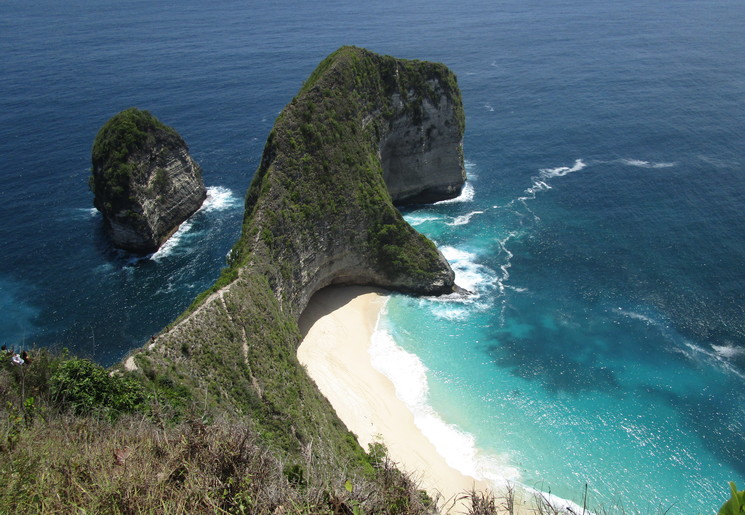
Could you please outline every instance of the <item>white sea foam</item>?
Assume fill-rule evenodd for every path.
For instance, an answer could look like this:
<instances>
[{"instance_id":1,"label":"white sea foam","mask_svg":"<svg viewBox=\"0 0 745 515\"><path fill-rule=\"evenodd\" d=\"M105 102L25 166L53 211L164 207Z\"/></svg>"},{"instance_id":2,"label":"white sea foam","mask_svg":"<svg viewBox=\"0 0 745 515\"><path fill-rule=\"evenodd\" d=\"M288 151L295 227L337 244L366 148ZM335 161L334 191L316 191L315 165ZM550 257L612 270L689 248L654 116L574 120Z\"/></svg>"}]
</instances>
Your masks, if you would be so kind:
<instances>
[{"instance_id":1,"label":"white sea foam","mask_svg":"<svg viewBox=\"0 0 745 515\"><path fill-rule=\"evenodd\" d=\"M476 254L450 246L444 246L439 249L451 265L455 275L455 280L458 285L468 290L477 294L485 288L492 287L496 284L498 279L496 273L491 269L476 262Z\"/></svg>"},{"instance_id":2,"label":"white sea foam","mask_svg":"<svg viewBox=\"0 0 745 515\"><path fill-rule=\"evenodd\" d=\"M240 206L240 199L234 195L232 191L228 188L220 186L207 187L207 196L202 206L200 207L200 211L209 212L218 211Z\"/></svg>"},{"instance_id":3,"label":"white sea foam","mask_svg":"<svg viewBox=\"0 0 745 515\"><path fill-rule=\"evenodd\" d=\"M745 349L741 347L737 347L733 345L712 345L712 348L720 357L729 359L734 358L738 356L745 355Z\"/></svg>"},{"instance_id":4,"label":"white sea foam","mask_svg":"<svg viewBox=\"0 0 745 515\"><path fill-rule=\"evenodd\" d=\"M459 196L452 199L444 200L433 203L436 205L449 204L456 203L465 202L469 202L473 201L474 196L475 192L471 182L470 181L465 184Z\"/></svg>"},{"instance_id":5,"label":"white sea foam","mask_svg":"<svg viewBox=\"0 0 745 515\"><path fill-rule=\"evenodd\" d=\"M501 293L503 293L505 288L505 282L510 278L509 269L511 266L511 260L514 254L505 246L509 240L518 234L514 232L510 232L506 237L498 241L501 250L506 256L504 263L499 267L502 271L502 277L497 279L497 283Z\"/></svg>"},{"instance_id":6,"label":"white sea foam","mask_svg":"<svg viewBox=\"0 0 745 515\"><path fill-rule=\"evenodd\" d=\"M73 208L69 211L66 212L65 216L76 219L90 219L94 218L99 215L99 211L95 207L91 208L85 207L87 208Z\"/></svg>"},{"instance_id":7,"label":"white sea foam","mask_svg":"<svg viewBox=\"0 0 745 515\"><path fill-rule=\"evenodd\" d=\"M430 213L410 213L404 216L404 218L410 225L414 226L418 226L427 222L435 221L439 221L443 219L441 216Z\"/></svg>"},{"instance_id":8,"label":"white sea foam","mask_svg":"<svg viewBox=\"0 0 745 515\"><path fill-rule=\"evenodd\" d=\"M562 167L539 169L539 174L540 178L545 180L550 179L554 177L559 177L567 175L567 174L579 171L585 168L586 166L582 159L576 159L574 165L571 167L562 166Z\"/></svg>"},{"instance_id":9,"label":"white sea foam","mask_svg":"<svg viewBox=\"0 0 745 515\"><path fill-rule=\"evenodd\" d=\"M240 205L240 201L229 188L219 186L207 187L207 197L197 212L209 213L226 210ZM174 254L183 242L187 235L192 236L195 234L189 234L193 227L193 214L192 217L183 222L174 234L154 253L145 257L157 262L164 258Z\"/></svg>"},{"instance_id":10,"label":"white sea foam","mask_svg":"<svg viewBox=\"0 0 745 515\"><path fill-rule=\"evenodd\" d=\"M745 377L743 373L736 369L731 363L731 359L745 354L745 348L729 345L711 345L711 349L705 348L684 338L672 330L668 322L641 313L625 310L619 307L615 311L626 317L641 321L649 325L656 327L670 344L669 350L681 354L694 361L703 359L716 366L720 367L741 377Z\"/></svg>"},{"instance_id":11,"label":"white sea foam","mask_svg":"<svg viewBox=\"0 0 745 515\"><path fill-rule=\"evenodd\" d=\"M728 346L712 346L713 351L708 350L700 346L685 340L683 344L688 351L681 349L681 353L685 355L688 359L694 360L701 356L713 363L717 364L724 369L742 378L745 378L745 374L736 369L730 362L729 359L740 354L742 349L735 348ZM734 354L726 355L734 351Z\"/></svg>"},{"instance_id":12,"label":"white sea foam","mask_svg":"<svg viewBox=\"0 0 745 515\"><path fill-rule=\"evenodd\" d=\"M675 167L675 163L671 162L651 162L643 160L633 159L621 159L620 162L629 166L654 169Z\"/></svg>"},{"instance_id":13,"label":"white sea foam","mask_svg":"<svg viewBox=\"0 0 745 515\"><path fill-rule=\"evenodd\" d=\"M382 328L380 320L373 335L370 351L372 365L393 383L397 396L413 414L415 424L432 444L449 465L462 473L480 479L487 479L495 481L516 481L519 477L519 470L509 465L508 457L488 455L478 450L474 436L444 421L428 403L429 388L426 367L417 356L404 350L394 341L389 332Z\"/></svg>"},{"instance_id":14,"label":"white sea foam","mask_svg":"<svg viewBox=\"0 0 745 515\"><path fill-rule=\"evenodd\" d=\"M562 166L560 167L540 169L538 176L531 177L531 186L527 188L523 191L527 196L518 197L518 201L522 202L526 209L532 213L525 203L526 200L531 200L535 199L537 193L553 189L550 185L551 178L562 177L568 174L582 170L587 166L582 159L576 159L574 165L570 167Z\"/></svg>"},{"instance_id":15,"label":"white sea foam","mask_svg":"<svg viewBox=\"0 0 745 515\"><path fill-rule=\"evenodd\" d=\"M475 163L464 159L464 167L466 171L469 183L478 179L478 175L476 172L477 168Z\"/></svg>"},{"instance_id":16,"label":"white sea foam","mask_svg":"<svg viewBox=\"0 0 745 515\"><path fill-rule=\"evenodd\" d=\"M525 191L525 192L534 194L541 191L546 191L551 189L548 183L540 179L536 179L532 181L532 186Z\"/></svg>"},{"instance_id":17,"label":"white sea foam","mask_svg":"<svg viewBox=\"0 0 745 515\"><path fill-rule=\"evenodd\" d=\"M640 313L625 310L619 307L616 310L618 313L626 317L642 321L649 325L660 326L660 323L648 316Z\"/></svg>"},{"instance_id":18,"label":"white sea foam","mask_svg":"<svg viewBox=\"0 0 745 515\"><path fill-rule=\"evenodd\" d=\"M471 310L461 305L456 305L452 303L439 303L432 307L431 311L437 318L455 321L461 321L467 319Z\"/></svg>"},{"instance_id":19,"label":"white sea foam","mask_svg":"<svg viewBox=\"0 0 745 515\"><path fill-rule=\"evenodd\" d=\"M166 257L173 254L187 233L191 230L193 223L191 219L188 219L180 225L176 232L154 253L149 256L150 259L157 262Z\"/></svg>"},{"instance_id":20,"label":"white sea foam","mask_svg":"<svg viewBox=\"0 0 745 515\"><path fill-rule=\"evenodd\" d=\"M454 218L452 222L447 222L446 225L453 226L463 225L468 224L473 216L484 213L484 211L479 210L473 211L467 214L458 216Z\"/></svg>"}]
</instances>

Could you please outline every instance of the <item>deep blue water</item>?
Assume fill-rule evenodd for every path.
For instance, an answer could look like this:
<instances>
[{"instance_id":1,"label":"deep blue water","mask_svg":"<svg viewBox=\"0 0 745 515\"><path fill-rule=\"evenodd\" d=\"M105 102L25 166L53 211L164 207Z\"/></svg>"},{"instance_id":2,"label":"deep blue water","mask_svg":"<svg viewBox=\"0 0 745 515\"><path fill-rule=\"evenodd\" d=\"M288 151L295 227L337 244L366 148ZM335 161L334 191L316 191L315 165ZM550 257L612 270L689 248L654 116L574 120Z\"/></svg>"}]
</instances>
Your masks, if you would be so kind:
<instances>
[{"instance_id":1,"label":"deep blue water","mask_svg":"<svg viewBox=\"0 0 745 515\"><path fill-rule=\"evenodd\" d=\"M459 465L577 499L586 482L594 498L648 512L676 503L668 513L710 513L725 499L728 479L745 485L745 378L745 238L741 210L745 195L745 5L740 1L481 1L469 2L220 2L3 2L0 6L0 238L0 339L8 346L61 345L108 364L117 360L175 317L216 278L239 231L243 197L275 117L323 57L345 43L388 54L444 62L458 74L467 114L465 152L472 180L463 201L405 212L417 228L435 238L477 296L465 304L393 297L384 324L388 334L428 369L421 408L464 439L445 454L475 455ZM91 143L101 125L114 113L131 106L147 109L181 133L202 168L213 199L171 246L147 261L111 250L87 188Z\"/></svg>"}]
</instances>

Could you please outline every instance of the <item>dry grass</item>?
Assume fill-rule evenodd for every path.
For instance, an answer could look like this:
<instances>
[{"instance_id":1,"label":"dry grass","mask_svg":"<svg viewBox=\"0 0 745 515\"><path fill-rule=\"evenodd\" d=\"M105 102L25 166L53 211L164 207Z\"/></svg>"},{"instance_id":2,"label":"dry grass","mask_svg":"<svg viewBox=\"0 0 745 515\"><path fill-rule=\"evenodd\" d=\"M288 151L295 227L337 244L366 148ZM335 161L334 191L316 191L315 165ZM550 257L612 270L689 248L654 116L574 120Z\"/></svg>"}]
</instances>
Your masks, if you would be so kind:
<instances>
[{"instance_id":1,"label":"dry grass","mask_svg":"<svg viewBox=\"0 0 745 515\"><path fill-rule=\"evenodd\" d=\"M39 419L17 432L10 417L3 417L3 444L0 450L0 513L195 513L318 513L341 514L366 513L432 513L433 506L410 479L402 474L385 458L377 463L375 473L366 477L354 471L331 468L321 461L309 459L303 464L285 464L242 422L225 420L207 424L195 419L166 429L143 417L129 416L114 423L90 417L55 415L45 420Z\"/></svg>"}]
</instances>

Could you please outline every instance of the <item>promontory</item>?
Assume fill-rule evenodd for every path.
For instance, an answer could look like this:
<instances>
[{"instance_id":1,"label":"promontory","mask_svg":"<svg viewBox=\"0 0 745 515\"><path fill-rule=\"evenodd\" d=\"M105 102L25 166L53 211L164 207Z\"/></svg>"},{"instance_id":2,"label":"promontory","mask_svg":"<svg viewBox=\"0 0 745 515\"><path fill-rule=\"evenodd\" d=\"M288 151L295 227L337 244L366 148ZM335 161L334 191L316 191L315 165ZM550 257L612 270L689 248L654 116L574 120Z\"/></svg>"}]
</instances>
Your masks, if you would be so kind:
<instances>
[{"instance_id":1,"label":"promontory","mask_svg":"<svg viewBox=\"0 0 745 515\"><path fill-rule=\"evenodd\" d=\"M190 156L187 145L175 130L163 124L147 111L130 108L112 117L98 132L92 150L92 171L90 186L95 195L94 205L103 215L106 229L115 246L133 252L145 254L154 252L178 229L179 225L199 209L207 195L199 165Z\"/></svg>"},{"instance_id":2,"label":"promontory","mask_svg":"<svg viewBox=\"0 0 745 515\"><path fill-rule=\"evenodd\" d=\"M296 351L301 339L298 320L315 291L330 285L371 285L419 296L457 293L453 271L436 246L407 223L393 203L430 201L458 196L465 182L462 147L464 113L455 75L443 64L392 58L354 47L343 47L324 59L276 120L246 196L242 233L229 254L228 264L212 288L202 293L179 318L126 359L124 368L142 378L159 398L159 406L179 411L190 405L205 416L237 416L258 433L285 465L308 473L312 463L356 477L364 453L297 359Z\"/></svg>"}]
</instances>

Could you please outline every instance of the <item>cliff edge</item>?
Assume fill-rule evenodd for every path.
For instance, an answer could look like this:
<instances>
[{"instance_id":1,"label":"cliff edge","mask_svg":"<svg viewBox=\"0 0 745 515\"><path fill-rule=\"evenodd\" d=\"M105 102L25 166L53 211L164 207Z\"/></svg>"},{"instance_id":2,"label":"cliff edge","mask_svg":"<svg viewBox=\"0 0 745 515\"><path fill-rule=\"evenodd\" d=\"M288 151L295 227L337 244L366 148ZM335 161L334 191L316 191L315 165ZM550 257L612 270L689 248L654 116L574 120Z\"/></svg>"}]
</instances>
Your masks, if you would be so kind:
<instances>
[{"instance_id":1,"label":"cliff edge","mask_svg":"<svg viewBox=\"0 0 745 515\"><path fill-rule=\"evenodd\" d=\"M187 145L175 130L163 124L148 112L130 108L112 117L98 132L92 150L92 172L90 185L95 197L94 205L103 215L107 231L116 247L143 254L155 252L178 228L181 223L199 209L206 197L206 189L202 180L201 169L189 154Z\"/></svg>"},{"instance_id":2,"label":"cliff edge","mask_svg":"<svg viewBox=\"0 0 745 515\"><path fill-rule=\"evenodd\" d=\"M297 322L313 293L330 284L366 284L414 294L439 295L456 291L453 271L433 243L406 223L394 205L393 189L397 200L449 198L459 193L464 181L461 141L464 128L463 111L455 76L442 64L394 59L354 47L343 47L324 60L277 119L265 145L262 159L247 193L242 234L229 256L229 264L212 288L201 294L184 314L149 343L126 360L128 370L141 370L164 399L174 395L174 385L196 405L214 408L216 413L249 413L257 430L276 446L295 458L310 451L327 462L342 463L360 450L297 360L296 350L301 338Z\"/></svg>"}]
</instances>

